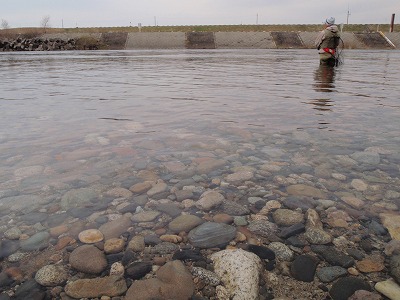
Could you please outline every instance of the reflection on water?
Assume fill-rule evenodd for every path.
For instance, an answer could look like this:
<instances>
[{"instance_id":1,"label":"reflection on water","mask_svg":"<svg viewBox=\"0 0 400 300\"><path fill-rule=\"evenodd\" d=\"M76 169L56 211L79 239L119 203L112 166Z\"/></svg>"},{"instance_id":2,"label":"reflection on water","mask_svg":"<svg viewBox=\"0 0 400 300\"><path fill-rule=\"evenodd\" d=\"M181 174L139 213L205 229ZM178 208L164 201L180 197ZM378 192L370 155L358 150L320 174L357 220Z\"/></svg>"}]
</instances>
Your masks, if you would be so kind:
<instances>
[{"instance_id":1,"label":"reflection on water","mask_svg":"<svg viewBox=\"0 0 400 300\"><path fill-rule=\"evenodd\" d=\"M314 86L316 91L321 92L334 92L335 84L334 82L335 78L336 67L333 67L322 65L321 64L315 72L315 82Z\"/></svg>"}]
</instances>

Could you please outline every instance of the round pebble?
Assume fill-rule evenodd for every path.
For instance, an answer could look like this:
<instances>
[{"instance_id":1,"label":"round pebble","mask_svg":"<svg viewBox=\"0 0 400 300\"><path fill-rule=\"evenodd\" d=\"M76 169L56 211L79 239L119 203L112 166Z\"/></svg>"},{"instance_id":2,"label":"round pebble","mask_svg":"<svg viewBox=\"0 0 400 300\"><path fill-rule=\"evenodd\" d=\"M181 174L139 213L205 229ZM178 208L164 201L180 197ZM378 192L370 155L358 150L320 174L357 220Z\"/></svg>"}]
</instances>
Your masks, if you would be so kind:
<instances>
[{"instance_id":1,"label":"round pebble","mask_svg":"<svg viewBox=\"0 0 400 300\"><path fill-rule=\"evenodd\" d=\"M78 237L79 239L82 243L91 244L99 242L103 240L104 238L104 236L102 232L96 229L87 229L89 230L85 230L79 233Z\"/></svg>"}]
</instances>

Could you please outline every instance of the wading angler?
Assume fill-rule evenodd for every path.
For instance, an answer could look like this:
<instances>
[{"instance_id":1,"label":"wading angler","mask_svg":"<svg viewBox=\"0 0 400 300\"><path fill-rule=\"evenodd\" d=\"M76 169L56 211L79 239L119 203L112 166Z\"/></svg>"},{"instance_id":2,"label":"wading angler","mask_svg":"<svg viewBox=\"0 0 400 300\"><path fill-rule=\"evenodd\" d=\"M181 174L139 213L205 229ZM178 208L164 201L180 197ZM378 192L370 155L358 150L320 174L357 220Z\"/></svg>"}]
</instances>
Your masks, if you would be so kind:
<instances>
[{"instance_id":1,"label":"wading angler","mask_svg":"<svg viewBox=\"0 0 400 300\"><path fill-rule=\"evenodd\" d=\"M334 66L338 64L337 48L339 45L340 40L340 36L338 28L335 24L335 17L331 17L325 20L325 28L319 34L315 42L315 45L318 50L320 60L320 64Z\"/></svg>"}]
</instances>

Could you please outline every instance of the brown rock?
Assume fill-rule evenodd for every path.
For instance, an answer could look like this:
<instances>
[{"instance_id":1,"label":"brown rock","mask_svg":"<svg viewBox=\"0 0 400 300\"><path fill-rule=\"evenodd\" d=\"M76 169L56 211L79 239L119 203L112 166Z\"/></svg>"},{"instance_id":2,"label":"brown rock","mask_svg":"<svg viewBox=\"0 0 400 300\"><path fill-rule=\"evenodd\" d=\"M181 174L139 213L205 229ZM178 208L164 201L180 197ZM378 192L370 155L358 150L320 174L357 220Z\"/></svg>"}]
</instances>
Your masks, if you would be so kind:
<instances>
[{"instance_id":1,"label":"brown rock","mask_svg":"<svg viewBox=\"0 0 400 300\"><path fill-rule=\"evenodd\" d=\"M76 240L72 237L68 236L63 236L65 237L60 238L57 243L55 247L56 252L57 251L60 250L64 248L70 244L74 243L75 241Z\"/></svg>"},{"instance_id":2,"label":"brown rock","mask_svg":"<svg viewBox=\"0 0 400 300\"><path fill-rule=\"evenodd\" d=\"M69 229L67 225L60 225L52 228L50 228L49 232L52 237L57 237L64 233L66 233Z\"/></svg>"},{"instance_id":3,"label":"brown rock","mask_svg":"<svg viewBox=\"0 0 400 300\"><path fill-rule=\"evenodd\" d=\"M104 236L100 230L94 229L88 229L79 233L78 237L79 239L82 243L90 244L99 242L103 240L104 238Z\"/></svg>"},{"instance_id":4,"label":"brown rock","mask_svg":"<svg viewBox=\"0 0 400 300\"><path fill-rule=\"evenodd\" d=\"M170 261L163 266L156 272L157 278L153 278L135 281L128 290L125 297L125 300L140 300L163 299L185 300L190 299L194 292L194 285L191 274L181 261Z\"/></svg>"},{"instance_id":5,"label":"brown rock","mask_svg":"<svg viewBox=\"0 0 400 300\"><path fill-rule=\"evenodd\" d=\"M99 230L103 233L105 240L112 238L118 238L122 233L126 232L131 225L132 223L129 216L127 215L122 216L122 217L112 221L106 223L101 226L100 226Z\"/></svg>"},{"instance_id":6,"label":"brown rock","mask_svg":"<svg viewBox=\"0 0 400 300\"><path fill-rule=\"evenodd\" d=\"M106 240L104 244L104 252L107 254L114 254L123 251L125 245L125 241L123 239L117 238L111 238L113 239Z\"/></svg>"},{"instance_id":7,"label":"brown rock","mask_svg":"<svg viewBox=\"0 0 400 300\"><path fill-rule=\"evenodd\" d=\"M361 261L356 262L356 266L358 270L364 273L378 272L382 271L385 268L384 263L384 259L380 256L376 255L364 259Z\"/></svg>"},{"instance_id":8,"label":"brown rock","mask_svg":"<svg viewBox=\"0 0 400 300\"><path fill-rule=\"evenodd\" d=\"M218 223L222 223L229 224L233 223L234 219L233 217L227 214L221 213L222 214L218 214L213 217L213 221Z\"/></svg>"},{"instance_id":9,"label":"brown rock","mask_svg":"<svg viewBox=\"0 0 400 300\"><path fill-rule=\"evenodd\" d=\"M147 192L152 186L153 185L149 182L141 182L136 184L131 187L130 186L130 191L136 194L141 194Z\"/></svg>"},{"instance_id":10,"label":"brown rock","mask_svg":"<svg viewBox=\"0 0 400 300\"><path fill-rule=\"evenodd\" d=\"M66 285L65 290L66 294L71 297L80 299L81 298L99 298L103 296L113 297L121 295L127 290L127 286L124 278L119 276L112 275L112 276L90 279L81 279L71 282Z\"/></svg>"},{"instance_id":11,"label":"brown rock","mask_svg":"<svg viewBox=\"0 0 400 300\"><path fill-rule=\"evenodd\" d=\"M292 185L287 187L287 192L292 195L312 197L322 199L326 199L327 197L326 193L316 188L302 184L295 184L297 185Z\"/></svg>"},{"instance_id":12,"label":"brown rock","mask_svg":"<svg viewBox=\"0 0 400 300\"><path fill-rule=\"evenodd\" d=\"M72 267L81 272L85 273L94 274L98 274L105 270L107 266L107 261L104 253L93 245L84 245L77 248L70 254L69 261Z\"/></svg>"}]
</instances>

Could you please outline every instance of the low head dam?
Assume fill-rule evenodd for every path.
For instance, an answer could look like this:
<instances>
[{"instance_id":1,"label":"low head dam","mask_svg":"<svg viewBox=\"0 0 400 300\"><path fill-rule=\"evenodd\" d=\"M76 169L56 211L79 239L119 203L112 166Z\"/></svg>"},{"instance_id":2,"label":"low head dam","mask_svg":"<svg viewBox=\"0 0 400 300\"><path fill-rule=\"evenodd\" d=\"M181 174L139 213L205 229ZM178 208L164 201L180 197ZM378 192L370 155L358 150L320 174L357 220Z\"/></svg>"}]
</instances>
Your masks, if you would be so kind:
<instances>
[{"instance_id":1,"label":"low head dam","mask_svg":"<svg viewBox=\"0 0 400 300\"><path fill-rule=\"evenodd\" d=\"M98 33L85 32L73 33L46 33L30 39L19 37L13 40L0 38L0 51L55 50L81 50L98 49L123 50L146 49L315 49L314 42L319 31L238 31L198 32L194 31L188 32L122 32L115 31ZM374 32L341 32L344 49L400 49L400 32L387 32L378 31Z\"/></svg>"}]
</instances>

